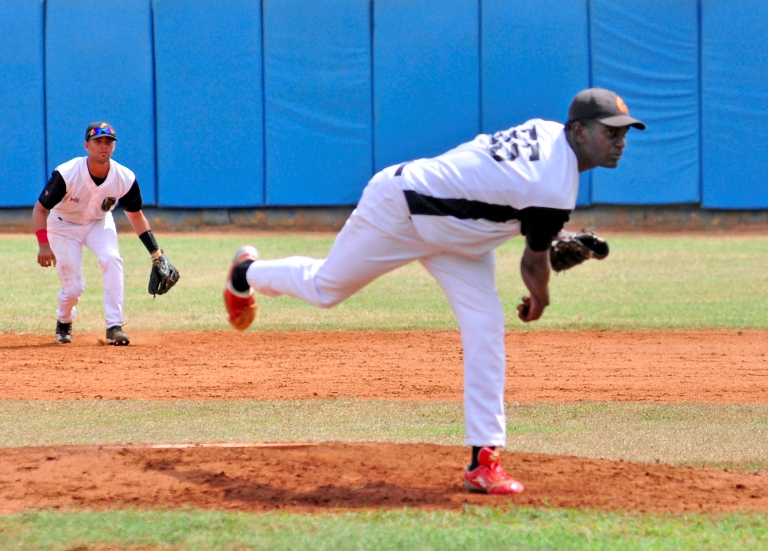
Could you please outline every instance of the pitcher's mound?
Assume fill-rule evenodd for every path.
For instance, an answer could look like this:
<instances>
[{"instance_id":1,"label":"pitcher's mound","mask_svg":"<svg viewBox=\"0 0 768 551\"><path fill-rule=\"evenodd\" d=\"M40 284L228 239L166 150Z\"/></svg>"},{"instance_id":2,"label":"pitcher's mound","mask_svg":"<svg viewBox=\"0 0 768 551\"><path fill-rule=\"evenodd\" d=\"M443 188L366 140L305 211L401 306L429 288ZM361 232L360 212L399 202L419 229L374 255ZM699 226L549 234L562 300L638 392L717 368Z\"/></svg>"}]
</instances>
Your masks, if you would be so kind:
<instances>
[{"instance_id":1,"label":"pitcher's mound","mask_svg":"<svg viewBox=\"0 0 768 551\"><path fill-rule=\"evenodd\" d=\"M462 486L462 468L468 457L467 448L426 445L350 443L247 445L232 443L218 445L48 447L0 449L0 513L14 513L33 508L84 508L102 510L124 507L152 509L186 507L255 511L283 510L313 512L347 509L386 508L458 509L465 504L492 506L514 505L664 512L701 511L768 511L768 476L523 453L504 452L501 459L506 470L527 487L522 495L499 497L467 493Z\"/></svg>"}]
</instances>

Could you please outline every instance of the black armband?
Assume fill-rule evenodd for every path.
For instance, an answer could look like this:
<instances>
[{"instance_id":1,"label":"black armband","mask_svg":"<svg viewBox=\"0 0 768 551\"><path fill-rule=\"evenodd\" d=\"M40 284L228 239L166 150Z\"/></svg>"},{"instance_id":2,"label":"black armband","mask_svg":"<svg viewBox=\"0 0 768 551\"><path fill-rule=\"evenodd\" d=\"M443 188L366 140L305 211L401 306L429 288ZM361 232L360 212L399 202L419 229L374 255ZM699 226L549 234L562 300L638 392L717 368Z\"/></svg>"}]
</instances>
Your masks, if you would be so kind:
<instances>
[{"instance_id":1,"label":"black armband","mask_svg":"<svg viewBox=\"0 0 768 551\"><path fill-rule=\"evenodd\" d=\"M139 235L139 238L147 249L150 254L151 254L158 250L159 246L151 229Z\"/></svg>"}]
</instances>

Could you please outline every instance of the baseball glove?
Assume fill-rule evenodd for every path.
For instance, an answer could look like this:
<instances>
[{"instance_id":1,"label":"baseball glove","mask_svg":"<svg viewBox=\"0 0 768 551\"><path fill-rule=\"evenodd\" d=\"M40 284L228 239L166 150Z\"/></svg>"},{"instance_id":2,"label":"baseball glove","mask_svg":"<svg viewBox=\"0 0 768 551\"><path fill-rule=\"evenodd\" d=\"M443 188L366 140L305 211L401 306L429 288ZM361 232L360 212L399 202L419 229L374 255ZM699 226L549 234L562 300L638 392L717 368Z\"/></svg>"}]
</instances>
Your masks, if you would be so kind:
<instances>
[{"instance_id":1,"label":"baseball glove","mask_svg":"<svg viewBox=\"0 0 768 551\"><path fill-rule=\"evenodd\" d=\"M609 247L607 242L592 232L582 232L578 233L568 233L559 235L552 243L550 250L550 263L553 270L559 272L569 269L591 258L601 260L607 257L609 253Z\"/></svg>"},{"instance_id":2,"label":"baseball glove","mask_svg":"<svg viewBox=\"0 0 768 551\"><path fill-rule=\"evenodd\" d=\"M180 277L178 269L171 263L166 255L162 254L152 261L152 267L149 280L148 289L149 294L156 295L162 295L166 293L176 284Z\"/></svg>"}]
</instances>

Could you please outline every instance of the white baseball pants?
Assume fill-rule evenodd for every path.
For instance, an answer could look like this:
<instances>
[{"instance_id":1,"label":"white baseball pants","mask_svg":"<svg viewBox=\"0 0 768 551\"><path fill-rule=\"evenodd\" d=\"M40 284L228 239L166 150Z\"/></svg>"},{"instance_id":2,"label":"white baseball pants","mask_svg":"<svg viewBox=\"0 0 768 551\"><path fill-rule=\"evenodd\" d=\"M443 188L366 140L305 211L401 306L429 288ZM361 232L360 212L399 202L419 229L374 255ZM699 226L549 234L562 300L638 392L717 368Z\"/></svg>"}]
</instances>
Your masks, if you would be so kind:
<instances>
[{"instance_id":1,"label":"white baseball pants","mask_svg":"<svg viewBox=\"0 0 768 551\"><path fill-rule=\"evenodd\" d=\"M57 320L66 323L72 322L76 315L76 306L85 286L85 282L82 271L82 253L84 245L96 255L103 274L104 291L103 300L106 315L105 328L123 324L124 285L123 260L120 256L116 228L112 214L108 213L103 220L83 225L73 224L63 221L53 214L49 215L47 229L51 248L56 258L56 269L61 282L61 289L58 295Z\"/></svg>"},{"instance_id":2,"label":"white baseball pants","mask_svg":"<svg viewBox=\"0 0 768 551\"><path fill-rule=\"evenodd\" d=\"M495 257L493 251L480 255L470 256L451 253L436 245L425 242L414 228L403 192L392 182L392 170L388 169L376 175L366 188L358 205L337 237L327 258L317 259L296 256L277 260L260 260L252 263L247 272L247 281L258 293L269 296L289 295L323 308L333 307L382 275L417 259L436 280L441 287L457 318L461 332L464 355L465 444L472 446L504 446L506 429L504 406L504 388L505 378L504 313L495 287Z\"/></svg>"}]
</instances>

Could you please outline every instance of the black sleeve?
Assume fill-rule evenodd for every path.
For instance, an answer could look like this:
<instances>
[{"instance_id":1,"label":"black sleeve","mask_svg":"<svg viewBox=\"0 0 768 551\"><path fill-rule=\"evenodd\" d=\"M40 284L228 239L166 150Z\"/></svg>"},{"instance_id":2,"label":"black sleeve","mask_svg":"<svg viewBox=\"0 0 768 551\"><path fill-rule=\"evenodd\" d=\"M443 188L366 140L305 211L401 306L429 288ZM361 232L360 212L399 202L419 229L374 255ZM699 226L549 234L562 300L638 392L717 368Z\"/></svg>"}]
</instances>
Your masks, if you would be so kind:
<instances>
[{"instance_id":1,"label":"black sleeve","mask_svg":"<svg viewBox=\"0 0 768 551\"><path fill-rule=\"evenodd\" d=\"M54 171L51 177L38 198L38 200L45 208L49 210L56 206L64 197L66 193L66 184L61 175L58 171Z\"/></svg>"},{"instance_id":2,"label":"black sleeve","mask_svg":"<svg viewBox=\"0 0 768 551\"><path fill-rule=\"evenodd\" d=\"M564 225L568 221L571 210L558 209L539 207L529 207L518 211L518 217L521 222L521 233L526 236L526 241L529 248L534 251L541 252L548 250L555 236L562 230Z\"/></svg>"},{"instance_id":3,"label":"black sleeve","mask_svg":"<svg viewBox=\"0 0 768 551\"><path fill-rule=\"evenodd\" d=\"M143 205L140 189L136 179L128 192L118 201L118 206L129 212L137 212L141 210Z\"/></svg>"}]
</instances>

